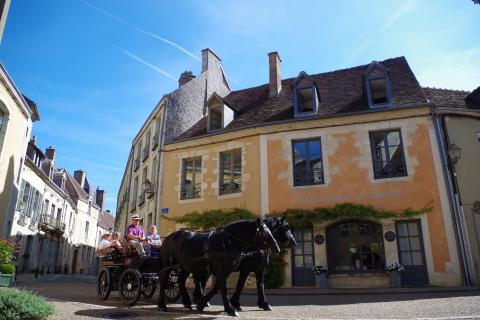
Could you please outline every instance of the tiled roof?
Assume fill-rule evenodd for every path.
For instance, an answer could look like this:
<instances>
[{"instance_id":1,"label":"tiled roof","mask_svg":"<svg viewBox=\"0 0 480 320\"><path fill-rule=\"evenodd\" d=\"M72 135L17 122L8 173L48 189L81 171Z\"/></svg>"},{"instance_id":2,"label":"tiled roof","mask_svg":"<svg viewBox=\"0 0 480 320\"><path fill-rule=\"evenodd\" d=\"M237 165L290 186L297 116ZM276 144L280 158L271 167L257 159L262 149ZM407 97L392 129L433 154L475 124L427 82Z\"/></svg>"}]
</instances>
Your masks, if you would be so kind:
<instances>
[{"instance_id":1,"label":"tiled roof","mask_svg":"<svg viewBox=\"0 0 480 320\"><path fill-rule=\"evenodd\" d=\"M113 230L114 228L115 220L114 216L110 213L102 210L99 214L98 221L98 225L105 229Z\"/></svg>"},{"instance_id":2,"label":"tiled roof","mask_svg":"<svg viewBox=\"0 0 480 320\"><path fill-rule=\"evenodd\" d=\"M464 100L468 96L476 93L480 93L480 87L476 89L472 92L457 90L430 88L427 87L422 89L428 101L440 107L468 108L476 109L480 108L480 104L477 104L473 101L468 103Z\"/></svg>"},{"instance_id":3,"label":"tiled roof","mask_svg":"<svg viewBox=\"0 0 480 320\"><path fill-rule=\"evenodd\" d=\"M278 97L269 98L269 85L265 84L260 86L232 92L225 97L224 101L238 111L237 117L225 128L217 131L236 129L244 127L267 124L271 122L294 120L293 99L292 85L296 78L282 79L282 91ZM360 112L368 110L368 103L364 88L364 74L369 64L352 68L311 75L316 83L319 92L320 100L317 117L321 117ZM392 108L401 107L426 105L427 101L419 84L404 57L398 57L379 62L389 70L391 82ZM205 116L192 127L177 138L174 142L198 137L207 134L207 117Z\"/></svg>"},{"instance_id":4,"label":"tiled roof","mask_svg":"<svg viewBox=\"0 0 480 320\"><path fill-rule=\"evenodd\" d=\"M68 192L75 198L79 198L85 201L88 201L89 197L89 196L83 189L77 181L65 170L67 177L67 184L66 184Z\"/></svg>"}]
</instances>

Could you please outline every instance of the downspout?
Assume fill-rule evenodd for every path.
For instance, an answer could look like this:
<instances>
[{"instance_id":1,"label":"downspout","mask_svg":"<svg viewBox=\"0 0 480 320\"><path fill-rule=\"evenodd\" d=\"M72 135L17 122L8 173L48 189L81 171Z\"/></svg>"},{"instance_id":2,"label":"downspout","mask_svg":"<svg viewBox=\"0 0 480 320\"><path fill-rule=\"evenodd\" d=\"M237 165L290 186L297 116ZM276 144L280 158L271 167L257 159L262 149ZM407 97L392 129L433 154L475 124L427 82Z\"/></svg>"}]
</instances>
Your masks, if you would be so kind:
<instances>
[{"instance_id":1,"label":"downspout","mask_svg":"<svg viewBox=\"0 0 480 320\"><path fill-rule=\"evenodd\" d=\"M468 245L468 239L465 239L466 235L466 228L463 213L458 195L455 191L454 182L449 170L449 162L445 142L442 132L437 113L436 113L434 108L432 105L431 110L432 119L434 126L436 135L441 158L445 178L445 182L451 210L452 214L452 220L454 224L454 229L457 246L461 262L461 272L464 284L468 286L475 286L475 276L470 266L472 262L471 252ZM454 171L453 164L452 166L451 166Z\"/></svg>"},{"instance_id":2,"label":"downspout","mask_svg":"<svg viewBox=\"0 0 480 320\"><path fill-rule=\"evenodd\" d=\"M160 220L159 215L163 214L158 212L159 204L162 198L163 192L162 185L163 187L163 152L164 137L165 131L165 127L167 120L167 107L169 103L169 99L165 99L167 100L164 106L162 121L161 128L161 132L159 144L158 168L157 183L157 192L155 204L155 223L159 228L159 234L160 232ZM158 222L157 220L158 217Z\"/></svg>"}]
</instances>

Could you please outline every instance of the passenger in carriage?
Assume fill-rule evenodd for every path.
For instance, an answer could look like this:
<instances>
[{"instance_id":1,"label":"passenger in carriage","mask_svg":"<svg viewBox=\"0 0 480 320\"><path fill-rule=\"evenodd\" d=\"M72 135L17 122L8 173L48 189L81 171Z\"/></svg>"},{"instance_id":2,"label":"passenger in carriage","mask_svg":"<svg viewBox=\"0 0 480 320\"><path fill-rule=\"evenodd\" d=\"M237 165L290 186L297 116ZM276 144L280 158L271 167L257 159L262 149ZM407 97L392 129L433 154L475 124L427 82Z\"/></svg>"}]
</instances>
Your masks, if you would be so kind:
<instances>
[{"instance_id":1,"label":"passenger in carriage","mask_svg":"<svg viewBox=\"0 0 480 320\"><path fill-rule=\"evenodd\" d=\"M110 240L110 233L109 231L105 231L102 236L102 239L99 244L97 250L96 250L100 257L104 257L111 253L113 249Z\"/></svg>"},{"instance_id":2,"label":"passenger in carriage","mask_svg":"<svg viewBox=\"0 0 480 320\"><path fill-rule=\"evenodd\" d=\"M122 251L123 249L120 240L121 236L119 232L117 231L116 230L113 234L111 242L112 247L113 247L119 251L120 253L124 252Z\"/></svg>"},{"instance_id":3,"label":"passenger in carriage","mask_svg":"<svg viewBox=\"0 0 480 320\"><path fill-rule=\"evenodd\" d=\"M150 249L150 245L146 242L145 233L143 228L140 223L140 218L136 213L132 217L132 223L128 226L127 231L127 239L129 243L136 249L139 256L145 256Z\"/></svg>"},{"instance_id":4,"label":"passenger in carriage","mask_svg":"<svg viewBox=\"0 0 480 320\"><path fill-rule=\"evenodd\" d=\"M149 228L149 232L147 235L147 239L148 243L150 246L150 256L153 257L159 257L160 249L162 245L161 239L157 232L156 226L152 224Z\"/></svg>"}]
</instances>

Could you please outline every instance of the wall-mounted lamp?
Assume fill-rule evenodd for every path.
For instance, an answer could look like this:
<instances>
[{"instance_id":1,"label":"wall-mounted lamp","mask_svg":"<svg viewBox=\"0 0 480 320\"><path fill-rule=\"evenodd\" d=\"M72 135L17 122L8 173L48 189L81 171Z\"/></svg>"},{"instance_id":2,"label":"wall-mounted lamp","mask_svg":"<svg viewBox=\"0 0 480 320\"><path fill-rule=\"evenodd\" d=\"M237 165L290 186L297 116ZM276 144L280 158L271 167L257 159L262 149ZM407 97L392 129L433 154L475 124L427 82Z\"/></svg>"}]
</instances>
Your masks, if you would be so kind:
<instances>
[{"instance_id":1,"label":"wall-mounted lamp","mask_svg":"<svg viewBox=\"0 0 480 320\"><path fill-rule=\"evenodd\" d=\"M144 183L143 184L143 188L144 192L147 196L150 195L154 194L154 186L152 182L148 179L145 179Z\"/></svg>"},{"instance_id":2,"label":"wall-mounted lamp","mask_svg":"<svg viewBox=\"0 0 480 320\"><path fill-rule=\"evenodd\" d=\"M455 143L451 143L448 147L448 153L453 165L455 165L459 159L461 155L461 147L457 146Z\"/></svg>"}]
</instances>

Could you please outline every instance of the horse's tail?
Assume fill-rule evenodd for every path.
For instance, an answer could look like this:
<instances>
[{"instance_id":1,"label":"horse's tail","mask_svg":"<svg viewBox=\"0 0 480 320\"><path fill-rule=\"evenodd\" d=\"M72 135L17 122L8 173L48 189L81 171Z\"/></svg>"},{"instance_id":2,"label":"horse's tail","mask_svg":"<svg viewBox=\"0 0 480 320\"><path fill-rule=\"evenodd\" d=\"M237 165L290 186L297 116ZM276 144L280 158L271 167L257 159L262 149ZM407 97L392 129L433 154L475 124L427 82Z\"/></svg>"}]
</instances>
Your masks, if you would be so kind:
<instances>
[{"instance_id":1,"label":"horse's tail","mask_svg":"<svg viewBox=\"0 0 480 320\"><path fill-rule=\"evenodd\" d=\"M179 231L176 231L171 234L165 238L162 244L161 252L162 262L162 269L169 268L173 266L177 263L174 258L174 254L175 246L178 242L177 239L179 235Z\"/></svg>"}]
</instances>

